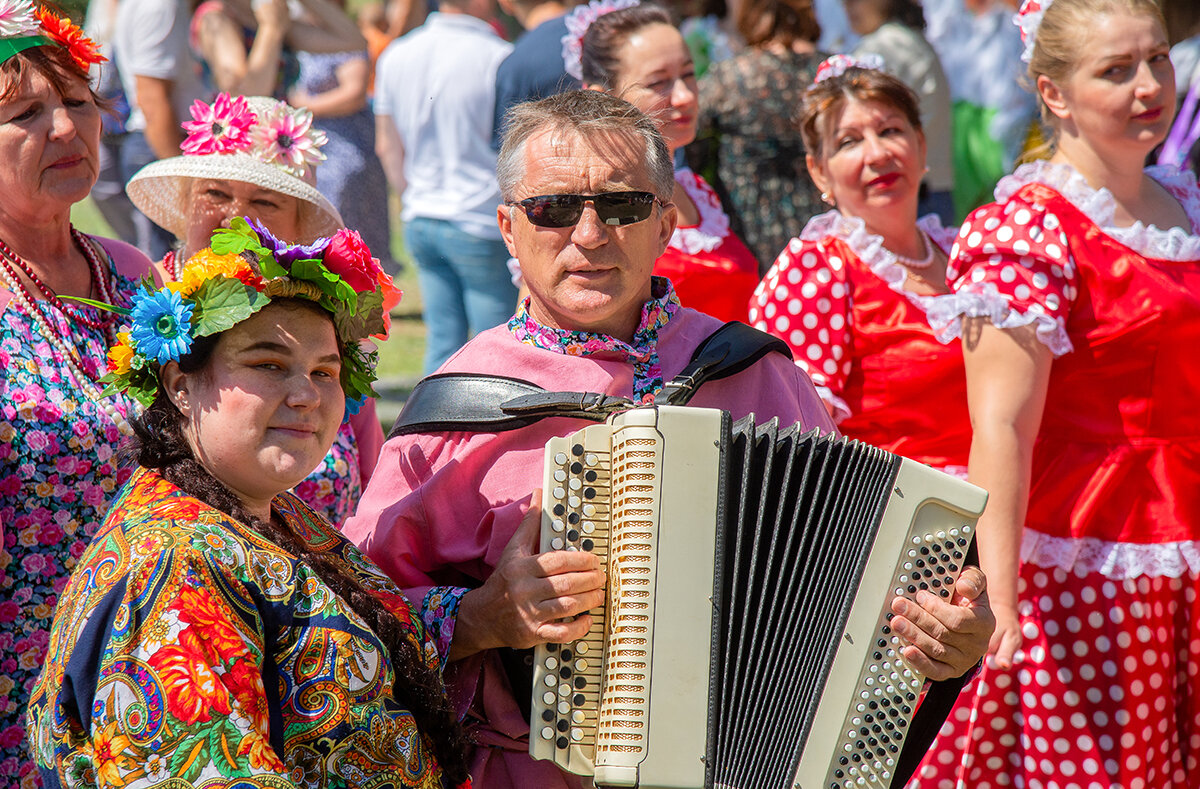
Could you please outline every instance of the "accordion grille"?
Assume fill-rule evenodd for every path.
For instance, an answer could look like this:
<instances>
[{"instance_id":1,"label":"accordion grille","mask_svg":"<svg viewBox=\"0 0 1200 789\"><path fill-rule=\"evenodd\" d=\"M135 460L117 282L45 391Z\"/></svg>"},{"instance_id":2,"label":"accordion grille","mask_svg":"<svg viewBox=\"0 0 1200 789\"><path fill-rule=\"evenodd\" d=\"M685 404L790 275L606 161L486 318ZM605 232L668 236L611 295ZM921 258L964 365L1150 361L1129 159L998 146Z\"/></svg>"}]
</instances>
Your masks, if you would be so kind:
<instances>
[{"instance_id":1,"label":"accordion grille","mask_svg":"<svg viewBox=\"0 0 1200 789\"><path fill-rule=\"evenodd\" d=\"M650 662L653 623L647 613L653 609L656 523L659 503L659 487L656 471L660 466L662 443L657 434L648 430L625 430L614 437L611 460L612 529L610 533L608 574L610 609L607 615L606 659L602 689L602 714L597 724L596 763L623 764L638 762L647 748Z\"/></svg>"}]
</instances>

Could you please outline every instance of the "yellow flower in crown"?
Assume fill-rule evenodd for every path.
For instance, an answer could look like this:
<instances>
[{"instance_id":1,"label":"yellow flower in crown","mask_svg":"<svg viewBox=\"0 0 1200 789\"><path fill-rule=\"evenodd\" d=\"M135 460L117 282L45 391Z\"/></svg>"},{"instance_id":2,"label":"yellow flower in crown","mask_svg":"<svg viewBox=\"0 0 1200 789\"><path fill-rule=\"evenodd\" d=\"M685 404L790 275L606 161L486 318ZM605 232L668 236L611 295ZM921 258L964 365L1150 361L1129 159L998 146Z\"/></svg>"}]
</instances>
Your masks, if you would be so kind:
<instances>
[{"instance_id":1,"label":"yellow flower in crown","mask_svg":"<svg viewBox=\"0 0 1200 789\"><path fill-rule=\"evenodd\" d=\"M108 352L108 371L122 376L131 370L131 362L135 352L132 347L131 338L129 331L123 331L117 333L117 342Z\"/></svg>"},{"instance_id":2,"label":"yellow flower in crown","mask_svg":"<svg viewBox=\"0 0 1200 789\"><path fill-rule=\"evenodd\" d=\"M184 267L180 281L176 283L171 283L168 287L179 292L181 296L191 296L204 282L219 276L240 280L245 284L260 289L262 285L262 279L252 270L248 261L243 255L234 253L220 254L213 252L211 248L205 248L188 260Z\"/></svg>"}]
</instances>

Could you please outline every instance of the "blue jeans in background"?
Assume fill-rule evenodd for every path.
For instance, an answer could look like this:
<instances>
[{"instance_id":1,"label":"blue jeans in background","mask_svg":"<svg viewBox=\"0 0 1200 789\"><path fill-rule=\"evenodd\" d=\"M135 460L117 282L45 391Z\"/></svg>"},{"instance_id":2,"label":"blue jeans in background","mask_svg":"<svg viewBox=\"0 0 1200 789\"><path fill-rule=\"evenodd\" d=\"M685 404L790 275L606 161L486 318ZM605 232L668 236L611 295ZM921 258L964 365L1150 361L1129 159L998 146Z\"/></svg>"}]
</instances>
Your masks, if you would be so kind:
<instances>
[{"instance_id":1,"label":"blue jeans in background","mask_svg":"<svg viewBox=\"0 0 1200 789\"><path fill-rule=\"evenodd\" d=\"M517 293L505 264L510 255L502 240L481 238L463 231L450 221L417 216L405 225L405 242L417 266L423 304L423 318L427 329L424 374L432 373L474 334L506 322L515 312Z\"/></svg>"}]
</instances>

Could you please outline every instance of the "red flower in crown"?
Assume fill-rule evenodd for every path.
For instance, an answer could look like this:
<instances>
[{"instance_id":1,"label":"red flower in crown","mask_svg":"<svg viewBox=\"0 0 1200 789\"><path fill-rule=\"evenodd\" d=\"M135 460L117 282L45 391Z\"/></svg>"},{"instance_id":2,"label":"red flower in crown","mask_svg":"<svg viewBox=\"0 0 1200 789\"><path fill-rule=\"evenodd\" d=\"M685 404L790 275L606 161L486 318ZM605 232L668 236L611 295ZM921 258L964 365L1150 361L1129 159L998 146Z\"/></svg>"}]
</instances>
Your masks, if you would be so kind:
<instances>
[{"instance_id":1,"label":"red flower in crown","mask_svg":"<svg viewBox=\"0 0 1200 789\"><path fill-rule=\"evenodd\" d=\"M65 17L59 17L45 8L38 8L35 13L44 30L46 36L52 41L66 49L80 70L86 74L93 64L104 62L108 59L100 54L96 43L86 36L80 28Z\"/></svg>"}]
</instances>

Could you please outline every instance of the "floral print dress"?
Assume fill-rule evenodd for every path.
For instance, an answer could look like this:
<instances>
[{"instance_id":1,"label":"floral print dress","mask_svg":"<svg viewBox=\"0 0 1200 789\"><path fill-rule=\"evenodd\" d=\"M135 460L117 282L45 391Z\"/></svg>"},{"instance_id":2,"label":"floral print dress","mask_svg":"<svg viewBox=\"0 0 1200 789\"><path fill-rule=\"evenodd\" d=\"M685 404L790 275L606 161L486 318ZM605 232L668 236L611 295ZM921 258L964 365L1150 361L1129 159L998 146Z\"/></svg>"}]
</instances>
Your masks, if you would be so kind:
<instances>
[{"instance_id":1,"label":"floral print dress","mask_svg":"<svg viewBox=\"0 0 1200 789\"><path fill-rule=\"evenodd\" d=\"M52 614L66 581L103 519L112 495L130 474L119 466L115 451L121 436L116 424L104 408L82 392L61 355L41 333L34 319L0 286L0 366L3 370L0 412L0 789L31 789L39 784L26 741L24 721L26 704L45 657ZM36 301L36 308L65 344L76 349L84 369L95 379L104 374L106 350L113 340L108 331L88 327L77 318L99 319L102 313L91 307L68 303L61 310L46 301ZM128 308L135 284L119 273L111 258L107 258L114 302ZM132 402L118 395L109 401L126 417L133 416Z\"/></svg>"},{"instance_id":2,"label":"floral print dress","mask_svg":"<svg viewBox=\"0 0 1200 789\"><path fill-rule=\"evenodd\" d=\"M765 272L790 240L803 228L810 218L826 209L807 172L804 147L794 119L805 91L811 84L819 64L826 56L821 53L774 53L751 47L728 60L713 64L699 83L701 110L697 143L689 148L689 161L703 174L715 169L714 184L731 219L733 232L744 241L758 261L760 274ZM715 148L703 145L705 139L714 140ZM700 160L712 157L716 162Z\"/></svg>"},{"instance_id":3,"label":"floral print dress","mask_svg":"<svg viewBox=\"0 0 1200 789\"><path fill-rule=\"evenodd\" d=\"M50 659L29 703L30 739L48 787L164 787L172 786L441 788L440 770L411 713L393 698L394 670L384 645L316 573L252 529L184 493L154 472L139 468L113 504L104 525L65 588L49 638ZM311 549L331 554L391 611L430 668L440 672L443 659L399 589L349 542L290 493L275 497L273 511Z\"/></svg>"}]
</instances>

